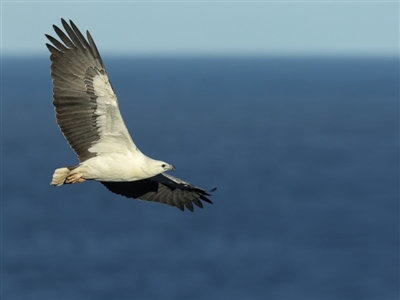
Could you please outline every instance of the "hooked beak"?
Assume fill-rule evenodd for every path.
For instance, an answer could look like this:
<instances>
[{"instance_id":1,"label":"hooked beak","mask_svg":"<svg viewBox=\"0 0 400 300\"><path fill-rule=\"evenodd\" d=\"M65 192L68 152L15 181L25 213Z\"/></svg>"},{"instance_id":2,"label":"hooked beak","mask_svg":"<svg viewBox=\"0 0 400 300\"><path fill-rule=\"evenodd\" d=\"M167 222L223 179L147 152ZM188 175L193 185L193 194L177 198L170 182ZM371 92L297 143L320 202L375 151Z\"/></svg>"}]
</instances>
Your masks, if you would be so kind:
<instances>
[{"instance_id":1,"label":"hooked beak","mask_svg":"<svg viewBox=\"0 0 400 300\"><path fill-rule=\"evenodd\" d=\"M169 165L171 166L171 169L169 170L174 171L176 170L174 166L173 165Z\"/></svg>"}]
</instances>

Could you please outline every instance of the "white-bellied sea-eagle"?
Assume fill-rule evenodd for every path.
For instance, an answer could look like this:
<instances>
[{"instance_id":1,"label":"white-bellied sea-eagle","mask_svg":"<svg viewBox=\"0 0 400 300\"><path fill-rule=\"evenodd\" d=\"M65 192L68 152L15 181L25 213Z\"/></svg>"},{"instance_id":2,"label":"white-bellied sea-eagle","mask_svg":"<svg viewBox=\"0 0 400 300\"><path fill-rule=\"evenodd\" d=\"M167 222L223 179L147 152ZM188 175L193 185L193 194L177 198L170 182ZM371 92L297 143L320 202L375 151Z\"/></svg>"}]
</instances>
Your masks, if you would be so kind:
<instances>
[{"instance_id":1,"label":"white-bellied sea-eagle","mask_svg":"<svg viewBox=\"0 0 400 300\"><path fill-rule=\"evenodd\" d=\"M78 165L56 169L52 177L51 185L59 186L65 184L79 183L89 179L99 181L112 192L131 198L158 202L178 207L182 211L186 208L193 212L193 204L199 207L203 207L201 200L206 202L213 203L206 197L211 195L206 191L180 179L164 173L170 170L175 170L174 166L163 161L152 159L141 152L134 143L126 127L119 111L117 98L113 90L98 50L89 32L86 39L72 21L68 24L65 20L61 19L66 34L55 25L53 27L61 42L49 35L45 35L53 45L45 44L51 53L51 74L53 85L53 104L55 108L57 123L69 144L76 154L79 160Z\"/></svg>"}]
</instances>

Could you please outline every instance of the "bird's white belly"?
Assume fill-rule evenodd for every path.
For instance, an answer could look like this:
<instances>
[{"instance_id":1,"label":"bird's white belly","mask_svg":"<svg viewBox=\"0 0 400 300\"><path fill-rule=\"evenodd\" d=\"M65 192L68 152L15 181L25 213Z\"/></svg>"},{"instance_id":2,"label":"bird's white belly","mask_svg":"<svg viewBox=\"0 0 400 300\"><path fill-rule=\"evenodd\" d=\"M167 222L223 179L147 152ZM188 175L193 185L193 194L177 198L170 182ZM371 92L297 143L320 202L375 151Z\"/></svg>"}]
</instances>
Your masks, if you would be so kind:
<instances>
[{"instance_id":1,"label":"bird's white belly","mask_svg":"<svg viewBox=\"0 0 400 300\"><path fill-rule=\"evenodd\" d=\"M89 159L80 164L79 168L79 172L83 174L82 178L101 181L135 181L151 177L151 175L144 173L142 166L142 161L139 157L134 159L131 155L127 155L119 153L107 153L107 155L100 155Z\"/></svg>"}]
</instances>

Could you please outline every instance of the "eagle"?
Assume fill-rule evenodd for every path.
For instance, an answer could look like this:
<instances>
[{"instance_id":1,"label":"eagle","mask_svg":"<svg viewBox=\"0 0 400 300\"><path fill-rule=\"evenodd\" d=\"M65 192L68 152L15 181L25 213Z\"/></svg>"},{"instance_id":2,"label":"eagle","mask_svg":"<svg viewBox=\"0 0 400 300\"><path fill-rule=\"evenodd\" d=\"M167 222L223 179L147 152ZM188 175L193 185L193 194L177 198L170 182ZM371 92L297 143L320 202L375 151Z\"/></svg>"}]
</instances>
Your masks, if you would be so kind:
<instances>
[{"instance_id":1,"label":"eagle","mask_svg":"<svg viewBox=\"0 0 400 300\"><path fill-rule=\"evenodd\" d=\"M175 167L169 163L151 158L142 153L135 144L130 135L121 116L116 95L109 79L99 52L93 39L87 30L87 40L74 23L70 20L69 25L65 20L60 19L66 34L54 24L53 29L58 36L59 40L49 35L45 35L51 44L45 43L50 52L53 99L56 121L62 133L78 158L80 164L56 169L52 177L51 185L56 186L79 183L89 180L99 181L111 192L130 198L157 202L176 207L184 212L185 206L189 211L193 211L193 204L201 208L203 207L202 201L212 204L208 196L217 189L215 188L208 192L190 183L165 173L167 171L174 171Z\"/></svg>"}]
</instances>

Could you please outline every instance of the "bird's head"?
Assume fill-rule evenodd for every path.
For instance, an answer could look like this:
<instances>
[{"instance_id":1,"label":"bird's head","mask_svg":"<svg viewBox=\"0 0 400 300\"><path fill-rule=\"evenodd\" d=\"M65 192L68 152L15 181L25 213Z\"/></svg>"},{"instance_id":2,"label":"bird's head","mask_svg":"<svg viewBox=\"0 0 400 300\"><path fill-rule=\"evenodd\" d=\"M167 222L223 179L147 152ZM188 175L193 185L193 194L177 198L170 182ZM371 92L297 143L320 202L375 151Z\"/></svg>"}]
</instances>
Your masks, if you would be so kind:
<instances>
[{"instance_id":1,"label":"bird's head","mask_svg":"<svg viewBox=\"0 0 400 300\"><path fill-rule=\"evenodd\" d=\"M156 160L146 157L146 162L142 167L142 171L148 175L150 176L154 176L168 171L174 171L175 167L172 165L163 161Z\"/></svg>"},{"instance_id":2,"label":"bird's head","mask_svg":"<svg viewBox=\"0 0 400 300\"><path fill-rule=\"evenodd\" d=\"M175 171L175 167L172 165L165 162L161 162L161 167L163 170L163 172L170 171Z\"/></svg>"}]
</instances>

